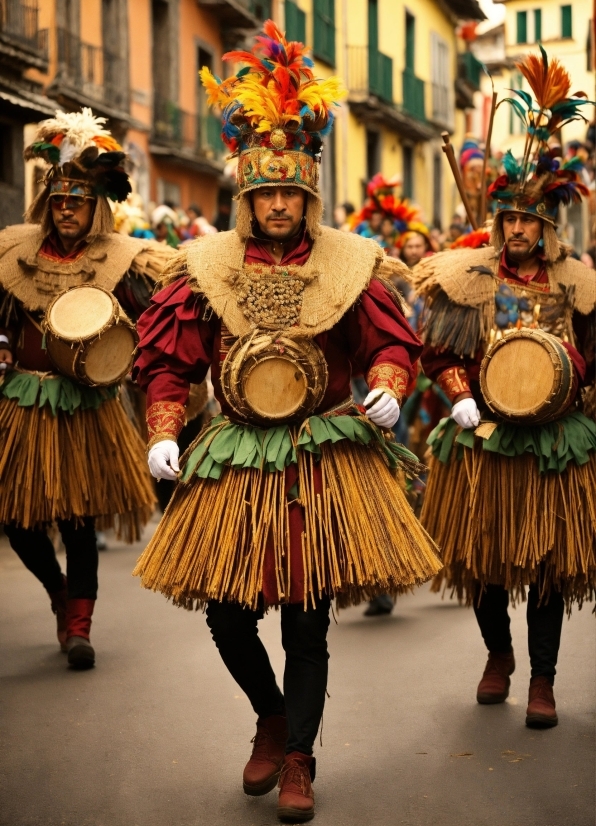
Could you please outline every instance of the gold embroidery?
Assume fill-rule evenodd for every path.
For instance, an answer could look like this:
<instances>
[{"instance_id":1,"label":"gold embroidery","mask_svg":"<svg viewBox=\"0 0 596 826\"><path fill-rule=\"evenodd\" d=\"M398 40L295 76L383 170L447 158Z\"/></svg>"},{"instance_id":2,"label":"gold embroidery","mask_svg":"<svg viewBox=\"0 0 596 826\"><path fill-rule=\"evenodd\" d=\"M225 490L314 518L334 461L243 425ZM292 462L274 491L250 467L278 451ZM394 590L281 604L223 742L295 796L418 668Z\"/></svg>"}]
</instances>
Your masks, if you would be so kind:
<instances>
[{"instance_id":1,"label":"gold embroidery","mask_svg":"<svg viewBox=\"0 0 596 826\"><path fill-rule=\"evenodd\" d=\"M170 439L176 441L181 430L185 423L185 407L177 402L156 402L148 408L146 416L148 429L148 449L161 440Z\"/></svg>"},{"instance_id":2,"label":"gold embroidery","mask_svg":"<svg viewBox=\"0 0 596 826\"><path fill-rule=\"evenodd\" d=\"M396 365L389 363L381 363L372 367L369 371L366 378L370 390L381 388L400 403L406 392L409 379L409 375L406 370Z\"/></svg>"}]
</instances>

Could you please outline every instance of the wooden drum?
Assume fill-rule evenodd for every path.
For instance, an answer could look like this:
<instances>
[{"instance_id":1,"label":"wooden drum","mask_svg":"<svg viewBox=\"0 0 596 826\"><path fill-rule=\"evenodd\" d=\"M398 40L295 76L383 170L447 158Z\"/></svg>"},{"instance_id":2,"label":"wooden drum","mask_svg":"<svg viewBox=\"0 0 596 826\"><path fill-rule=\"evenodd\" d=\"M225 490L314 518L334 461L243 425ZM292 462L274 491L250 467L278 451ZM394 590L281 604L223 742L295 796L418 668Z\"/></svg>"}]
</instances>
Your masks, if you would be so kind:
<instances>
[{"instance_id":1,"label":"wooden drum","mask_svg":"<svg viewBox=\"0 0 596 826\"><path fill-rule=\"evenodd\" d=\"M117 383L129 372L138 340L135 328L114 296L108 291L98 287L82 285L63 292L54 299L47 309L44 324L48 356L60 373L89 386L105 386Z\"/></svg>"},{"instance_id":2,"label":"wooden drum","mask_svg":"<svg viewBox=\"0 0 596 826\"><path fill-rule=\"evenodd\" d=\"M573 367L570 357L561 342L554 336L537 329L522 328L507 333L489 349L482 362L480 373L481 390L488 407L502 418L515 424L536 425L550 422L562 416L570 405L573 386Z\"/></svg>"},{"instance_id":3,"label":"wooden drum","mask_svg":"<svg viewBox=\"0 0 596 826\"><path fill-rule=\"evenodd\" d=\"M322 352L316 343L308 339L293 339L278 333L274 338L269 334L260 332L249 334L239 339L230 349L222 366L221 381L223 392L230 406L244 419L258 425L279 424L303 421L320 403L326 390L328 377L327 366Z\"/></svg>"}]
</instances>

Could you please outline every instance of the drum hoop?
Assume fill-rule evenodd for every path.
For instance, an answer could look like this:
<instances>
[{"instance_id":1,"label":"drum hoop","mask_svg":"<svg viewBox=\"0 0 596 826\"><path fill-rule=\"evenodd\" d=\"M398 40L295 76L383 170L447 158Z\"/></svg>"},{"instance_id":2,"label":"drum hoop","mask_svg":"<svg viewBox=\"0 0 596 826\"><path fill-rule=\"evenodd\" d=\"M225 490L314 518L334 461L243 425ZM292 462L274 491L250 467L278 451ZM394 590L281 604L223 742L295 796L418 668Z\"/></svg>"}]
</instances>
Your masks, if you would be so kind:
<instances>
[{"instance_id":1,"label":"drum hoop","mask_svg":"<svg viewBox=\"0 0 596 826\"><path fill-rule=\"evenodd\" d=\"M107 329L119 323L126 323L132 327L134 326L123 309L115 296L109 291L101 287L91 284L82 284L63 291L56 296L47 307L42 324L42 328L44 332L49 333L62 342L76 344L90 341L103 333ZM82 289L94 289L107 295L111 300L113 309L113 313L110 319L100 329L95 331L89 335L75 338L68 338L58 333L53 326L51 322L51 312L55 304L66 295Z\"/></svg>"},{"instance_id":2,"label":"drum hoop","mask_svg":"<svg viewBox=\"0 0 596 826\"><path fill-rule=\"evenodd\" d=\"M505 333L503 337L492 345L483 358L480 369L480 383L482 395L486 404L492 412L512 424L529 425L545 424L562 416L570 406L573 387L573 364L567 351L558 338L538 328L520 328ZM506 414L490 400L487 384L487 374L490 363L495 354L507 343L514 338L528 338L534 341L538 339L547 351L555 367L555 375L559 380L551 396L544 406L543 412L540 416L538 412L542 407L542 403L519 413L514 417ZM558 370L552 354L559 356L562 364L562 369ZM565 373L569 378L568 387L561 399L562 390L565 386ZM553 405L557 405L557 412L553 412Z\"/></svg>"}]
</instances>

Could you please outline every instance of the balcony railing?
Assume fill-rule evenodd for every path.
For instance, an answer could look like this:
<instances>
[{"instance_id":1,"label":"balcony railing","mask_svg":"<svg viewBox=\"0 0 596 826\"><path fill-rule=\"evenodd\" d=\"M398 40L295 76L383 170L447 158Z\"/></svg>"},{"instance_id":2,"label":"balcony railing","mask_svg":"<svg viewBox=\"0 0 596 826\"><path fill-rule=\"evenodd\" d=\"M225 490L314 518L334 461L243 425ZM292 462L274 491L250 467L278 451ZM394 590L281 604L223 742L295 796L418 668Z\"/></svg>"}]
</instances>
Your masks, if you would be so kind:
<instances>
[{"instance_id":1,"label":"balcony railing","mask_svg":"<svg viewBox=\"0 0 596 826\"><path fill-rule=\"evenodd\" d=\"M156 141L199 156L214 159L221 159L225 151L225 147L221 138L221 120L213 115L196 115L183 110L171 101L156 99L154 103L153 136Z\"/></svg>"},{"instance_id":2,"label":"balcony railing","mask_svg":"<svg viewBox=\"0 0 596 826\"><path fill-rule=\"evenodd\" d=\"M403 98L402 109L406 113L420 121L426 121L425 106L425 83L415 75L413 71L409 69L405 69L402 74L403 90Z\"/></svg>"},{"instance_id":3,"label":"balcony railing","mask_svg":"<svg viewBox=\"0 0 596 826\"><path fill-rule=\"evenodd\" d=\"M465 81L477 91L480 89L481 79L483 69L483 65L475 56L472 52L467 51L458 55L458 75L460 79Z\"/></svg>"},{"instance_id":4,"label":"balcony railing","mask_svg":"<svg viewBox=\"0 0 596 826\"><path fill-rule=\"evenodd\" d=\"M129 111L129 96L127 66L122 59L108 50L82 41L80 38L66 30L57 28L57 46L60 80L67 83L84 96L120 110Z\"/></svg>"},{"instance_id":5,"label":"balcony railing","mask_svg":"<svg viewBox=\"0 0 596 826\"><path fill-rule=\"evenodd\" d=\"M363 46L348 46L348 86L350 93L360 96L374 95L387 103L393 103L393 62L391 58L377 51L371 50Z\"/></svg>"},{"instance_id":6,"label":"balcony railing","mask_svg":"<svg viewBox=\"0 0 596 826\"><path fill-rule=\"evenodd\" d=\"M38 56L47 59L48 49L48 29L39 30L38 24L39 10L36 2L20 2L20 0L0 0L0 34L22 47L38 54Z\"/></svg>"}]
</instances>

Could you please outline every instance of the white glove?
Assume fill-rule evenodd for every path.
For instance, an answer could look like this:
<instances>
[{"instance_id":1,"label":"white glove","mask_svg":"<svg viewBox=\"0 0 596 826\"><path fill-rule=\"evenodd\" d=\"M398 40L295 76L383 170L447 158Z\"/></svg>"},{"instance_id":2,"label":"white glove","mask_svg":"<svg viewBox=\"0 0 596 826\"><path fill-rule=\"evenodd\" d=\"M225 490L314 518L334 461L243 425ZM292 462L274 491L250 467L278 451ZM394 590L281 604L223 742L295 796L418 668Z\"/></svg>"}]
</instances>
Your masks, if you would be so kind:
<instances>
[{"instance_id":1,"label":"white glove","mask_svg":"<svg viewBox=\"0 0 596 826\"><path fill-rule=\"evenodd\" d=\"M158 480L163 479L176 480L179 469L178 459L179 457L179 449L177 443L172 440L163 440L158 442L149 450L148 457L148 464L152 476Z\"/></svg>"},{"instance_id":2,"label":"white glove","mask_svg":"<svg viewBox=\"0 0 596 826\"><path fill-rule=\"evenodd\" d=\"M390 428L394 426L398 420L400 415L400 409L397 400L387 393L376 390L372 390L367 396L364 401L364 406L366 409L366 414L370 420L378 426Z\"/></svg>"},{"instance_id":3,"label":"white glove","mask_svg":"<svg viewBox=\"0 0 596 826\"><path fill-rule=\"evenodd\" d=\"M480 414L474 398L465 398L456 403L453 407L451 412L451 416L459 426L467 429L478 426L480 422Z\"/></svg>"}]
</instances>

